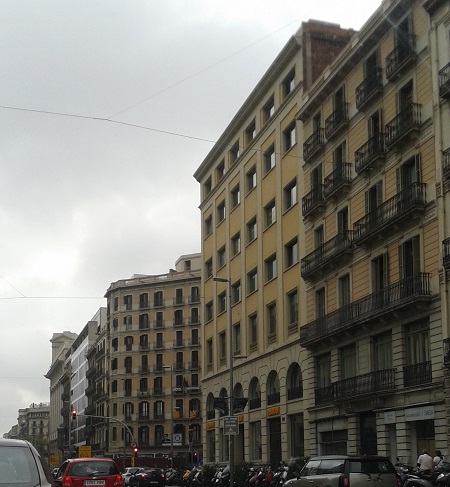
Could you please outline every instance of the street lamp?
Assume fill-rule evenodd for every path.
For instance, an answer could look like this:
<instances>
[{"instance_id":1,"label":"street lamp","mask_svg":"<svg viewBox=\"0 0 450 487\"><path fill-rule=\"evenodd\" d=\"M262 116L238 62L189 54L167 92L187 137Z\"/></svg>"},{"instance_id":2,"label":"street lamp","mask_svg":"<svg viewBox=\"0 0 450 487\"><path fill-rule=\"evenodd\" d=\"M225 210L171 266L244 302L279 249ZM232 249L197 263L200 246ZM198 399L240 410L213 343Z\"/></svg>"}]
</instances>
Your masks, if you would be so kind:
<instances>
[{"instance_id":1,"label":"street lamp","mask_svg":"<svg viewBox=\"0 0 450 487\"><path fill-rule=\"evenodd\" d=\"M168 370L166 369L170 369L170 392L171 400L170 404L171 410L171 433L170 438L171 454L170 465L172 470L173 468L174 444L173 442L174 428L174 416L173 411L174 407L173 402L173 366L163 366L162 368Z\"/></svg>"},{"instance_id":2,"label":"street lamp","mask_svg":"<svg viewBox=\"0 0 450 487\"><path fill-rule=\"evenodd\" d=\"M229 401L228 412L229 416L233 416L233 391L234 387L233 380L233 352L232 333L233 329L232 324L232 314L231 310L232 302L232 295L231 280L225 278L213 277L213 281L227 283L228 287L228 304L227 308L228 326L228 332L229 370ZM234 487L234 435L229 433L229 451L230 487Z\"/></svg>"}]
</instances>

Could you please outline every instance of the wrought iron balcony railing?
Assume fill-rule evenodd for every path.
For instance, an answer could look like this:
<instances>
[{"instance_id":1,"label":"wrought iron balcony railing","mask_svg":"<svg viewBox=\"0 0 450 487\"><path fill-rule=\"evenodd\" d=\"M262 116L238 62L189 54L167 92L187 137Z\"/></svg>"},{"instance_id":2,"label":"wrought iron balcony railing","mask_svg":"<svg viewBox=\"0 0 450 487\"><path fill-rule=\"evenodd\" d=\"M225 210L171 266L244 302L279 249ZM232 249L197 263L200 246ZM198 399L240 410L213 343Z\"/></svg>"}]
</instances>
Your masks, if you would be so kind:
<instances>
[{"instance_id":1,"label":"wrought iron balcony railing","mask_svg":"<svg viewBox=\"0 0 450 487\"><path fill-rule=\"evenodd\" d=\"M331 196L340 190L347 188L351 185L352 178L351 169L353 164L346 162L341 162L332 172L332 173L325 177L324 182L324 196L327 197Z\"/></svg>"},{"instance_id":2,"label":"wrought iron balcony railing","mask_svg":"<svg viewBox=\"0 0 450 487\"><path fill-rule=\"evenodd\" d=\"M313 133L303 144L303 156L305 163L309 160L321 149L325 146L325 132L323 128L317 128Z\"/></svg>"},{"instance_id":3,"label":"wrought iron balcony railing","mask_svg":"<svg viewBox=\"0 0 450 487\"><path fill-rule=\"evenodd\" d=\"M388 393L395 389L395 369L384 369L349 378L335 382L326 387L315 390L315 404L316 406L328 403L348 400L348 399L366 395Z\"/></svg>"},{"instance_id":4,"label":"wrought iron balcony railing","mask_svg":"<svg viewBox=\"0 0 450 487\"><path fill-rule=\"evenodd\" d=\"M249 408L250 410L255 409L257 409L261 407L261 398L259 397L255 398L253 398L249 400Z\"/></svg>"},{"instance_id":5,"label":"wrought iron balcony railing","mask_svg":"<svg viewBox=\"0 0 450 487\"><path fill-rule=\"evenodd\" d=\"M350 104L344 102L340 106L336 107L332 113L325 121L325 135L327 139L330 139L338 133L340 129L344 127L348 124L349 120L348 115L348 105Z\"/></svg>"},{"instance_id":6,"label":"wrought iron balcony railing","mask_svg":"<svg viewBox=\"0 0 450 487\"><path fill-rule=\"evenodd\" d=\"M279 392L275 392L267 395L267 404L269 405L278 404L280 401L280 394Z\"/></svg>"},{"instance_id":7,"label":"wrought iron balcony railing","mask_svg":"<svg viewBox=\"0 0 450 487\"><path fill-rule=\"evenodd\" d=\"M414 183L409 186L368 213L362 218L355 222L353 226L354 232L354 243L360 244L377 234L386 232L395 224L409 215L416 211L424 211L426 204L426 183Z\"/></svg>"},{"instance_id":8,"label":"wrought iron balcony railing","mask_svg":"<svg viewBox=\"0 0 450 487\"><path fill-rule=\"evenodd\" d=\"M324 206L325 202L324 195L324 184L319 184L313 188L309 193L302 198L302 212L303 216L307 216L319 208Z\"/></svg>"},{"instance_id":9,"label":"wrought iron balcony railing","mask_svg":"<svg viewBox=\"0 0 450 487\"><path fill-rule=\"evenodd\" d=\"M409 67L416 62L417 55L414 49L414 36L410 35L403 40L399 42L397 46L387 55L385 60L386 70L386 76L389 81L400 74Z\"/></svg>"},{"instance_id":10,"label":"wrought iron balcony railing","mask_svg":"<svg viewBox=\"0 0 450 487\"><path fill-rule=\"evenodd\" d=\"M424 362L403 367L404 383L405 387L425 385L431 383L432 379L431 361Z\"/></svg>"},{"instance_id":11,"label":"wrought iron balcony railing","mask_svg":"<svg viewBox=\"0 0 450 487\"><path fill-rule=\"evenodd\" d=\"M447 64L447 65L442 68L439 72L439 93L441 97L446 99L450 97L450 63Z\"/></svg>"},{"instance_id":12,"label":"wrought iron balcony railing","mask_svg":"<svg viewBox=\"0 0 450 487\"><path fill-rule=\"evenodd\" d=\"M292 387L288 389L287 394L287 396L288 400L298 399L303 397L303 386L301 385L297 387Z\"/></svg>"},{"instance_id":13,"label":"wrought iron balcony railing","mask_svg":"<svg viewBox=\"0 0 450 487\"><path fill-rule=\"evenodd\" d=\"M355 171L358 173L370 168L374 164L385 159L385 133L377 133L368 139L368 141L355 151Z\"/></svg>"},{"instance_id":14,"label":"wrought iron balcony railing","mask_svg":"<svg viewBox=\"0 0 450 487\"><path fill-rule=\"evenodd\" d=\"M443 243L443 252L442 263L444 268L446 269L450 269L450 238L446 238L448 239L443 240L442 245Z\"/></svg>"},{"instance_id":15,"label":"wrought iron balcony railing","mask_svg":"<svg viewBox=\"0 0 450 487\"><path fill-rule=\"evenodd\" d=\"M386 136L385 142L388 149L391 148L402 141L407 137L419 131L421 124L421 105L416 103L411 103L400 112L399 114L386 124L385 128Z\"/></svg>"},{"instance_id":16,"label":"wrought iron balcony railing","mask_svg":"<svg viewBox=\"0 0 450 487\"><path fill-rule=\"evenodd\" d=\"M423 301L428 302L431 297L429 273L417 273L412 276L402 279L382 289L370 294L321 317L312 321L300 328L300 345L308 347L315 344L324 338L339 335L342 331L350 329L362 323L371 321L394 311L398 311L403 308L411 305L411 302Z\"/></svg>"},{"instance_id":17,"label":"wrought iron balcony railing","mask_svg":"<svg viewBox=\"0 0 450 487\"><path fill-rule=\"evenodd\" d=\"M382 72L381 68L375 68L372 73L368 74L361 84L357 86L356 91L356 107L360 109L375 98L378 95L382 93Z\"/></svg>"},{"instance_id":18,"label":"wrought iron balcony railing","mask_svg":"<svg viewBox=\"0 0 450 487\"><path fill-rule=\"evenodd\" d=\"M323 244L316 249L301 260L301 276L307 278L336 260L341 259L344 254L351 253L353 250L353 230L346 230L341 232L334 237Z\"/></svg>"},{"instance_id":19,"label":"wrought iron balcony railing","mask_svg":"<svg viewBox=\"0 0 450 487\"><path fill-rule=\"evenodd\" d=\"M448 148L444 151L443 152L443 173L444 177L450 179L450 148Z\"/></svg>"}]
</instances>

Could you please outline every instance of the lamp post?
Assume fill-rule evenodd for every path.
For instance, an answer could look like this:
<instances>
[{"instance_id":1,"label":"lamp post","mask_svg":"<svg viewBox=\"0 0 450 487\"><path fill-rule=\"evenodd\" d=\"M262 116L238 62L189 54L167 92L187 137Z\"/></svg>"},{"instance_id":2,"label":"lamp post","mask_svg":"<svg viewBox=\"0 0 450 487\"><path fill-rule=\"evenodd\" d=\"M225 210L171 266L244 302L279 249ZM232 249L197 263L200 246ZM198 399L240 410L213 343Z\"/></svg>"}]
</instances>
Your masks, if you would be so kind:
<instances>
[{"instance_id":1,"label":"lamp post","mask_svg":"<svg viewBox=\"0 0 450 487\"><path fill-rule=\"evenodd\" d=\"M232 300L232 294L231 281L230 279L215 277L212 281L228 283L228 303L227 307L228 327L228 331L229 371L229 398L228 412L229 416L233 416L233 391L234 387L233 378L233 352L232 333L233 329L232 324L232 314L231 310ZM229 433L229 457L230 479L230 487L234 487L234 435Z\"/></svg>"},{"instance_id":2,"label":"lamp post","mask_svg":"<svg viewBox=\"0 0 450 487\"><path fill-rule=\"evenodd\" d=\"M174 408L173 401L173 366L163 366L164 369L170 369L170 390L171 400L170 404L171 410L171 427L170 444L171 450L170 457L171 455L170 461L170 465L172 470L173 468L174 444L173 442L174 428L174 416L173 412Z\"/></svg>"}]
</instances>

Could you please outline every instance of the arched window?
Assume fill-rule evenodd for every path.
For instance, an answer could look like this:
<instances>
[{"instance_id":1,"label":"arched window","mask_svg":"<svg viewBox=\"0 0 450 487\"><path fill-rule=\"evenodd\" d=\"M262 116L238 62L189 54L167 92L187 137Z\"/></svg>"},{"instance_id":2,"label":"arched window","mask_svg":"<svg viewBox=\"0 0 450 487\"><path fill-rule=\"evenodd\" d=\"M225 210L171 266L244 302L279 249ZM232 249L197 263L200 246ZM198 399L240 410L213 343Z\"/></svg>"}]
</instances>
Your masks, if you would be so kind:
<instances>
[{"instance_id":1,"label":"arched window","mask_svg":"<svg viewBox=\"0 0 450 487\"><path fill-rule=\"evenodd\" d=\"M301 370L299 364L295 362L291 364L288 371L287 378L287 396L288 400L297 399L303 397L303 392L302 377Z\"/></svg>"},{"instance_id":2,"label":"arched window","mask_svg":"<svg viewBox=\"0 0 450 487\"><path fill-rule=\"evenodd\" d=\"M261 407L261 395L260 384L258 378L254 377L252 379L250 383L249 390L249 409L256 409Z\"/></svg>"}]
</instances>

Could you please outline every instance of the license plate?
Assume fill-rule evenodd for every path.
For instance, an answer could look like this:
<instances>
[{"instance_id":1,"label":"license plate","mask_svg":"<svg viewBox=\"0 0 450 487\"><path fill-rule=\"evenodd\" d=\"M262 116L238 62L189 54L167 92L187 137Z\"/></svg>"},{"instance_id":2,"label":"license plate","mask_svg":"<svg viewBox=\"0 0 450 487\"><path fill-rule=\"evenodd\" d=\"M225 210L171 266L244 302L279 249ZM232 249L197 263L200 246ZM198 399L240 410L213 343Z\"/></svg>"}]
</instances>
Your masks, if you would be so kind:
<instances>
[{"instance_id":1,"label":"license plate","mask_svg":"<svg viewBox=\"0 0 450 487\"><path fill-rule=\"evenodd\" d=\"M85 480L84 483L85 486L104 486L105 484L105 480Z\"/></svg>"}]
</instances>

